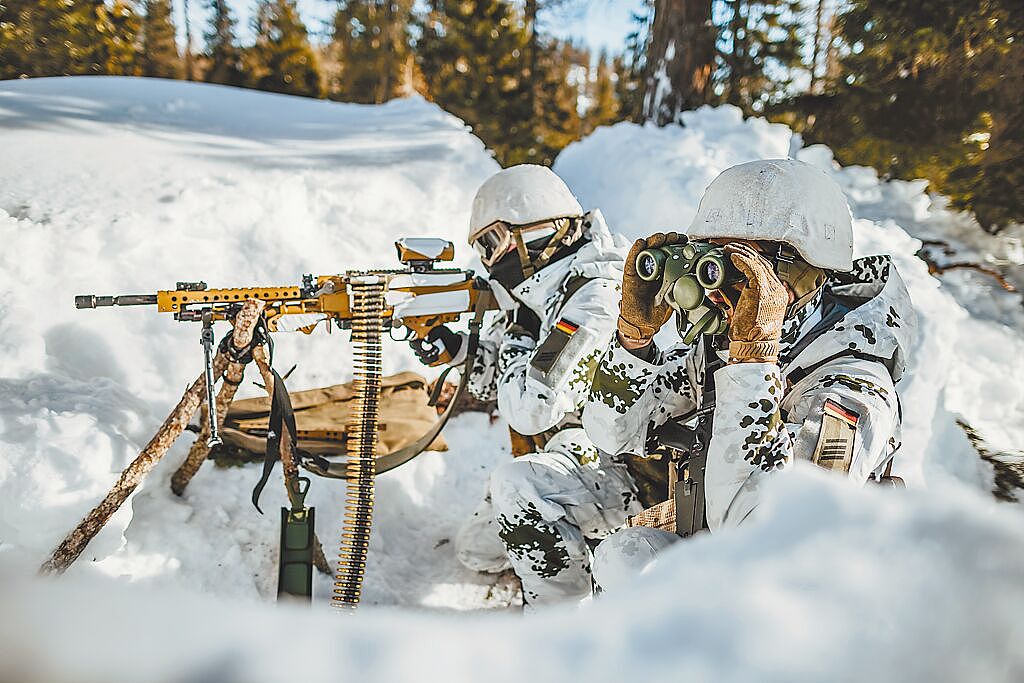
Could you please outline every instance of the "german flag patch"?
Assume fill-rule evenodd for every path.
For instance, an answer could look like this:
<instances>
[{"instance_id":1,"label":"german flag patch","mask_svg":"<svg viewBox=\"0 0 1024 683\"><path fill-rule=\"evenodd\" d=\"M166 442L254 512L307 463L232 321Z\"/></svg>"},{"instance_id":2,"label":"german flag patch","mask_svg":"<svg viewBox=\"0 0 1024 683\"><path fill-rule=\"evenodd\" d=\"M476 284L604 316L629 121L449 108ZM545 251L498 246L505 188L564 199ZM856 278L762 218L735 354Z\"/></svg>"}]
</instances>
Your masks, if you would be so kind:
<instances>
[{"instance_id":1,"label":"german flag patch","mask_svg":"<svg viewBox=\"0 0 1024 683\"><path fill-rule=\"evenodd\" d=\"M557 321L546 338L535 351L530 364L536 370L546 377L553 367L561 354L569 343L575 333L579 330L579 326L567 319L563 318Z\"/></svg>"},{"instance_id":2,"label":"german flag patch","mask_svg":"<svg viewBox=\"0 0 1024 683\"><path fill-rule=\"evenodd\" d=\"M824 412L844 421L852 427L856 427L859 420L859 415L835 402L830 399L826 399L824 406Z\"/></svg>"},{"instance_id":3,"label":"german flag patch","mask_svg":"<svg viewBox=\"0 0 1024 683\"><path fill-rule=\"evenodd\" d=\"M571 336L579 329L578 325L562 317L555 325L555 329L556 329L570 336Z\"/></svg>"},{"instance_id":4,"label":"german flag patch","mask_svg":"<svg viewBox=\"0 0 1024 683\"><path fill-rule=\"evenodd\" d=\"M821 428L812 458L812 462L825 469L845 473L849 472L852 462L857 425L859 421L859 414L830 399L826 399L823 406Z\"/></svg>"}]
</instances>

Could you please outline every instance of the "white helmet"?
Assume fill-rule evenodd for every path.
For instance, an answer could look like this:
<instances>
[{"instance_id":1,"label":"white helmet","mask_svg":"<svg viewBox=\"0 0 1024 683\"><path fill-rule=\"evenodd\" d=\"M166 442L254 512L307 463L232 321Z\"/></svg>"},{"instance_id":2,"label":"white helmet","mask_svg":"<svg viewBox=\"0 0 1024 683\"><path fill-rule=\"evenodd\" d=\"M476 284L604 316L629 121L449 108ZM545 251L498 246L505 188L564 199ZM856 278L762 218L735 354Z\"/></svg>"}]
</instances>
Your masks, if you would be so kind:
<instances>
[{"instance_id":1,"label":"white helmet","mask_svg":"<svg viewBox=\"0 0 1024 683\"><path fill-rule=\"evenodd\" d=\"M790 159L771 159L744 163L725 170L706 188L687 234L691 239L734 238L783 242L795 248L806 262L819 268L838 271L852 270L853 240L851 213L842 190L824 171L802 162Z\"/></svg>"},{"instance_id":2,"label":"white helmet","mask_svg":"<svg viewBox=\"0 0 1024 683\"><path fill-rule=\"evenodd\" d=\"M481 185L473 200L469 231L472 237L484 228L499 221L515 226L525 226L555 219L582 216L584 212L580 204L561 178L543 165L522 164L504 169L492 176Z\"/></svg>"}]
</instances>

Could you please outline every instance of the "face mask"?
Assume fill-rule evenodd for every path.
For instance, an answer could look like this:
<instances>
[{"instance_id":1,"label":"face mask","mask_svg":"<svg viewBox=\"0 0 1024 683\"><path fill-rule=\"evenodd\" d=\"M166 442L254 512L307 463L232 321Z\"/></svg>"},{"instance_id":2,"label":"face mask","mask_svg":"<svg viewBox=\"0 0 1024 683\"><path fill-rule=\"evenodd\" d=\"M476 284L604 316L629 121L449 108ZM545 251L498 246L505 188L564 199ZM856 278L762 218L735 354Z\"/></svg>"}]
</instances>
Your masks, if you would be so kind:
<instances>
[{"instance_id":1,"label":"face mask","mask_svg":"<svg viewBox=\"0 0 1024 683\"><path fill-rule=\"evenodd\" d=\"M489 268L489 279L500 283L506 290L510 292L527 279L522 267L518 252L513 250L500 259ZM573 254L589 241L586 239L579 239L569 246L560 248L548 261L546 265L556 262ZM547 246L550 238L546 237L526 244L528 255L531 260L536 260Z\"/></svg>"},{"instance_id":2,"label":"face mask","mask_svg":"<svg viewBox=\"0 0 1024 683\"><path fill-rule=\"evenodd\" d=\"M489 268L489 279L501 285L506 291L510 291L523 282L527 278L523 272L518 253L514 251L508 253Z\"/></svg>"}]
</instances>

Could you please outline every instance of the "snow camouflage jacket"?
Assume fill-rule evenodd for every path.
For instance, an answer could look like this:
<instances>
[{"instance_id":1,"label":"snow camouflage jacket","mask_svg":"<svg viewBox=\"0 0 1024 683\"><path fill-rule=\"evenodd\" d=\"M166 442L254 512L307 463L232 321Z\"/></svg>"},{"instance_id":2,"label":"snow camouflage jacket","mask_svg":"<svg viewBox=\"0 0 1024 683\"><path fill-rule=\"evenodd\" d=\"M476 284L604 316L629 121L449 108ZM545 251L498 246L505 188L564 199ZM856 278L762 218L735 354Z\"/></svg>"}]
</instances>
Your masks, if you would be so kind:
<instances>
[{"instance_id":1,"label":"snow camouflage jacket","mask_svg":"<svg viewBox=\"0 0 1024 683\"><path fill-rule=\"evenodd\" d=\"M468 387L472 394L483 401L497 400L499 412L518 433L530 435L559 432L558 444L549 442L548 447L564 447L582 461L596 457L596 452L580 427L580 411L586 399L593 374L616 324L624 258L629 248L623 239L611 235L599 210L584 215L584 236L590 240L572 255L550 264L516 287L512 293L521 305L528 306L540 319L540 338L535 340L513 324L514 312L499 315L482 335ZM587 280L566 297L567 287L581 283L579 277Z\"/></svg>"},{"instance_id":2,"label":"snow camouflage jacket","mask_svg":"<svg viewBox=\"0 0 1024 683\"><path fill-rule=\"evenodd\" d=\"M714 374L716 401L705 477L707 518L710 529L738 524L756 507L759 485L793 458L811 459L821 431L826 402L853 412L856 420L850 477L860 483L882 470L900 443L900 408L894 385L903 374L906 354L916 338L917 320L905 285L887 255L856 259L852 272L834 274L816 298L785 321L779 364L755 363L725 365ZM602 451L643 455L650 432L673 417L685 420L697 410L703 381L703 344L677 345L646 362L623 348L614 337L597 370L582 421L589 436ZM839 300L846 305L838 308L828 304Z\"/></svg>"}]
</instances>

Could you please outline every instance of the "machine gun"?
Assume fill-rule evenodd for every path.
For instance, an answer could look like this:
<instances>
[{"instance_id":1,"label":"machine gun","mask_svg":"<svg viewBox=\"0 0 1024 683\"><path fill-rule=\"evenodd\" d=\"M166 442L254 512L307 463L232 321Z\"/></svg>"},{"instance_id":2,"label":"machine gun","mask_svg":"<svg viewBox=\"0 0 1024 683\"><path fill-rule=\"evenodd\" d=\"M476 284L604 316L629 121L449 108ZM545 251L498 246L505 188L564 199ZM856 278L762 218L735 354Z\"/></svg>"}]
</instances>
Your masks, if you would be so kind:
<instances>
[{"instance_id":1,"label":"machine gun","mask_svg":"<svg viewBox=\"0 0 1024 683\"><path fill-rule=\"evenodd\" d=\"M266 303L263 316L269 331L300 331L310 335L321 320L349 329L355 315L352 292L354 288L381 285L386 293L387 305L381 312L381 319L390 320L394 327L406 327L411 339L421 339L437 325L457 320L461 314L473 311L478 299L489 297L489 287L470 270L434 267L437 261L451 261L454 257L454 246L450 241L432 238L404 238L395 242L399 261L405 265L404 269L353 270L337 275L304 275L299 286L265 286L219 289L209 289L205 282L178 282L174 290L161 290L152 294L110 296L80 295L75 297L76 308L156 305L159 312L173 313L175 320L203 322L207 310L210 322L232 320L246 299L259 299ZM303 316L303 322L294 326L284 326L289 316Z\"/></svg>"},{"instance_id":2,"label":"machine gun","mask_svg":"<svg viewBox=\"0 0 1024 683\"><path fill-rule=\"evenodd\" d=\"M299 286L263 286L211 289L203 282L178 282L176 288L150 294L107 296L84 295L74 297L77 309L117 306L156 306L159 312L171 313L175 320L202 323L201 341L204 351L204 372L190 390L194 399L202 389L207 407L209 436L191 471L175 491L180 492L211 448L221 443L218 428L246 363L256 358L272 401L264 473L252 496L255 504L277 458L283 461L291 508L282 508L281 555L279 565L279 595L311 596L313 553L319 550L312 530L313 510L303 503L310 479L298 476L298 465L319 476L346 479L348 490L334 600L339 606L354 607L359 601L370 531L375 475L403 464L425 450L442 429L465 388L475 357L484 312L496 307L486 282L469 270L435 267L436 262L454 260L454 245L445 239L405 238L395 242L402 269L354 270L335 275L304 275ZM465 313L472 313L465 366L457 391L435 425L416 442L393 453L376 458L377 425L381 380L381 333L386 325L407 330L403 339L428 345L427 334L438 325L458 320ZM350 330L354 353L355 401L346 429L347 459L341 463L298 452L294 413L282 378L272 369L263 344L272 350L271 332L298 331L310 334L321 324ZM71 533L44 567L44 571L64 571L176 437L196 405L188 393L151 443L129 468L107 498ZM231 320L234 329L214 351L213 323ZM220 412L213 386L222 374L225 378ZM231 383L225 370L230 360L237 368L238 379ZM441 348L434 366L452 360ZM253 341L241 344L241 336Z\"/></svg>"},{"instance_id":3,"label":"machine gun","mask_svg":"<svg viewBox=\"0 0 1024 683\"><path fill-rule=\"evenodd\" d=\"M153 294L107 296L81 295L75 297L76 309L89 309L113 306L156 306L159 312L173 314L175 320L203 323L202 343L207 374L207 403L211 414L217 414L211 376L213 355L212 328L213 322L233 320L245 300L256 299L265 302L261 322L267 332L296 331L311 334L322 322L329 333L333 324L342 329L353 329L353 343L362 344L371 320L378 318L394 327L407 329L404 340L425 344L427 334L438 325L456 321L464 313L495 308L486 281L475 277L472 270L434 267L437 261L452 261L455 247L450 241L432 238L403 238L395 242L399 261L405 265L405 269L354 270L336 275L304 275L299 286L267 286L209 289L205 282L178 282L174 290L161 290ZM447 363L452 358L440 347L435 366ZM215 425L211 423L210 446L221 444ZM383 301L366 301L376 298L378 293L383 294Z\"/></svg>"}]
</instances>

